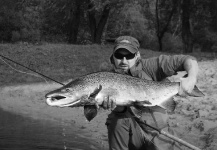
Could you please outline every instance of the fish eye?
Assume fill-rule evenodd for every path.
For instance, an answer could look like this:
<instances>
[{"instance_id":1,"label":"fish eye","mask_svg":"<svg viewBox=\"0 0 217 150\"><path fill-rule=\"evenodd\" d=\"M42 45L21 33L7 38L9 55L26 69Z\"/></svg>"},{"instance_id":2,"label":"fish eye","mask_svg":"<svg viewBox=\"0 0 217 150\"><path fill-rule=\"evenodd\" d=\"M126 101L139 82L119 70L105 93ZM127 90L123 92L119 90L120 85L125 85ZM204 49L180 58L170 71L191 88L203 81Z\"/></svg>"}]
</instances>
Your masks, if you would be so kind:
<instances>
[{"instance_id":1,"label":"fish eye","mask_svg":"<svg viewBox=\"0 0 217 150\"><path fill-rule=\"evenodd\" d=\"M70 92L70 89L66 88L67 89L63 89L63 92Z\"/></svg>"},{"instance_id":2,"label":"fish eye","mask_svg":"<svg viewBox=\"0 0 217 150\"><path fill-rule=\"evenodd\" d=\"M71 90L67 88L66 91L69 92Z\"/></svg>"}]
</instances>

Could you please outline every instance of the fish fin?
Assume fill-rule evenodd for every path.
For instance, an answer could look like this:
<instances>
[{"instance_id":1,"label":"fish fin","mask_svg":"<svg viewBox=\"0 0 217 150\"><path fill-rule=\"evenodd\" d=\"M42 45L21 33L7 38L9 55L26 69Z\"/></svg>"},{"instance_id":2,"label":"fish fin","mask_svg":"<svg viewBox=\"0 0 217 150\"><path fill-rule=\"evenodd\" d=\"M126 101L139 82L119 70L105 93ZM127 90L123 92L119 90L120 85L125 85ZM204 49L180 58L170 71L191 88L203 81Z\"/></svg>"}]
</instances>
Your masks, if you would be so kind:
<instances>
[{"instance_id":1,"label":"fish fin","mask_svg":"<svg viewBox=\"0 0 217 150\"><path fill-rule=\"evenodd\" d=\"M137 101L133 102L133 106L139 107L137 106L142 106L147 105L145 106L149 105L153 105L152 104L150 101L146 100L142 101Z\"/></svg>"},{"instance_id":2,"label":"fish fin","mask_svg":"<svg viewBox=\"0 0 217 150\"><path fill-rule=\"evenodd\" d=\"M191 93L187 93L186 95L194 97L201 97L205 96L199 89L195 84L194 88ZM188 74L186 74L182 77L184 78L188 77Z\"/></svg>"},{"instance_id":3,"label":"fish fin","mask_svg":"<svg viewBox=\"0 0 217 150\"><path fill-rule=\"evenodd\" d=\"M102 89L102 85L98 85L100 86L96 88L95 89L92 93L90 93L89 97L95 98Z\"/></svg>"},{"instance_id":4,"label":"fish fin","mask_svg":"<svg viewBox=\"0 0 217 150\"><path fill-rule=\"evenodd\" d=\"M196 85L190 94L189 92L187 95L195 97L201 97L205 96L199 89Z\"/></svg>"},{"instance_id":5,"label":"fish fin","mask_svg":"<svg viewBox=\"0 0 217 150\"><path fill-rule=\"evenodd\" d=\"M85 105L84 108L84 115L89 122L97 115L97 106L95 105Z\"/></svg>"},{"instance_id":6,"label":"fish fin","mask_svg":"<svg viewBox=\"0 0 217 150\"><path fill-rule=\"evenodd\" d=\"M173 97L170 98L164 102L160 105L159 106L165 109L170 112L174 112L174 111L176 107L177 103L175 102Z\"/></svg>"}]
</instances>

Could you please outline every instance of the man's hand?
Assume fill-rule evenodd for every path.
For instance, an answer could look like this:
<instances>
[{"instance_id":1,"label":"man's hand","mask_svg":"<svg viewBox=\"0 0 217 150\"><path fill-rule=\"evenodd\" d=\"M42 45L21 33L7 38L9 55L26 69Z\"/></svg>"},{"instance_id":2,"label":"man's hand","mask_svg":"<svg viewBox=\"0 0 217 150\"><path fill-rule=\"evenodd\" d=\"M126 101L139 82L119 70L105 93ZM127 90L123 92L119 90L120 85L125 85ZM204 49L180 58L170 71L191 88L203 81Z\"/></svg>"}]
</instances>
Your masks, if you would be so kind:
<instances>
[{"instance_id":1,"label":"man's hand","mask_svg":"<svg viewBox=\"0 0 217 150\"><path fill-rule=\"evenodd\" d=\"M116 106L115 101L108 96L106 97L104 97L102 104L100 106L104 109L109 110L113 110Z\"/></svg>"},{"instance_id":2,"label":"man's hand","mask_svg":"<svg viewBox=\"0 0 217 150\"><path fill-rule=\"evenodd\" d=\"M180 95L184 95L184 93L191 93L194 88L195 85L197 81L197 76L199 68L198 65L197 61L193 59L186 59L184 63L184 68L188 75L186 78L182 78L180 79L181 81L179 93Z\"/></svg>"},{"instance_id":3,"label":"man's hand","mask_svg":"<svg viewBox=\"0 0 217 150\"><path fill-rule=\"evenodd\" d=\"M185 78L181 78L180 81L181 79L180 86L179 95L186 95L183 93L191 93L192 92L197 81L196 77L189 77Z\"/></svg>"}]
</instances>

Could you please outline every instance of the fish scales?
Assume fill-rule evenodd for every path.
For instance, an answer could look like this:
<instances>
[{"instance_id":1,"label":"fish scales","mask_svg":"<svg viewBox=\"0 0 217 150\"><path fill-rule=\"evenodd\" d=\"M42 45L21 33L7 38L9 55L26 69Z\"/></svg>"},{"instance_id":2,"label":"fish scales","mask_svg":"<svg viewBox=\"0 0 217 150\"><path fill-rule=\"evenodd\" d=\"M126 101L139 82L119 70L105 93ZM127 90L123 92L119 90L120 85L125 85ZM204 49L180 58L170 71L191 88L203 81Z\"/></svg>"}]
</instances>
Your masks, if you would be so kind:
<instances>
[{"instance_id":1,"label":"fish scales","mask_svg":"<svg viewBox=\"0 0 217 150\"><path fill-rule=\"evenodd\" d=\"M159 82L146 80L126 75L116 73L106 72L98 72L82 76L72 81L66 85L60 88L50 92L45 95L47 104L51 106L64 107L79 107L84 106L84 112L85 116L89 121L96 116L98 107L93 106L100 106L105 98L105 97L109 97L114 101L117 106L134 106L138 105L144 107L160 106L161 107L174 112L175 106L175 101L171 98L179 93L179 89L180 83L174 82ZM186 96L201 97L205 95L195 86L194 90Z\"/></svg>"},{"instance_id":2,"label":"fish scales","mask_svg":"<svg viewBox=\"0 0 217 150\"><path fill-rule=\"evenodd\" d=\"M164 84L152 81L144 80L137 78L125 75L113 73L106 72L102 72L98 73L95 73L84 76L81 77L73 81L65 86L64 88L68 88L71 92L72 93L76 94L77 93L81 93L85 94L93 92L94 89L100 85L102 86L102 92L101 90L96 98L99 105L103 102L103 97L109 96L117 102L117 105L125 105L130 102L127 102L126 101L126 97L131 102L130 103L134 101L149 101L154 105L161 103L166 97L170 97L175 94L178 93L178 88L179 84L177 83L164 83Z\"/></svg>"}]
</instances>

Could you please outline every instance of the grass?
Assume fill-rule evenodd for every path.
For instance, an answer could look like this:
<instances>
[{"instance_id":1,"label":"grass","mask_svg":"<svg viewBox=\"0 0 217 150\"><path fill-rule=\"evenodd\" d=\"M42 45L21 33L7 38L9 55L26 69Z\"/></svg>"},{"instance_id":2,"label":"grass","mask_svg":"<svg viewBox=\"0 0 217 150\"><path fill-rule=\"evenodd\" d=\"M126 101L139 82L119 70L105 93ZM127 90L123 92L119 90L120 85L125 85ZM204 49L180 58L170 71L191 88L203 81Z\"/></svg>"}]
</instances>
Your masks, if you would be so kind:
<instances>
[{"instance_id":1,"label":"grass","mask_svg":"<svg viewBox=\"0 0 217 150\"><path fill-rule=\"evenodd\" d=\"M81 75L87 74L92 72L99 71L100 65L105 62L109 64L109 58L112 52L113 45L79 45L57 44L45 44L41 45L21 44L0 44L0 54L1 54L23 65L41 73L54 79L60 82L63 82ZM42 78L35 76L38 75L22 67L4 59L8 64L7 66L1 59L0 62L0 80L1 86L7 85L22 84L26 84L36 82L45 82ZM141 54L143 58L158 56L162 54L176 54L174 53L165 53L154 51L149 50L141 49ZM192 53L192 55L198 58L198 60L214 59L215 56L211 54L205 53L201 56L202 53ZM28 73L35 74L34 76L25 73L18 72L17 70L22 71ZM9 66L10 64L16 71Z\"/></svg>"}]
</instances>

